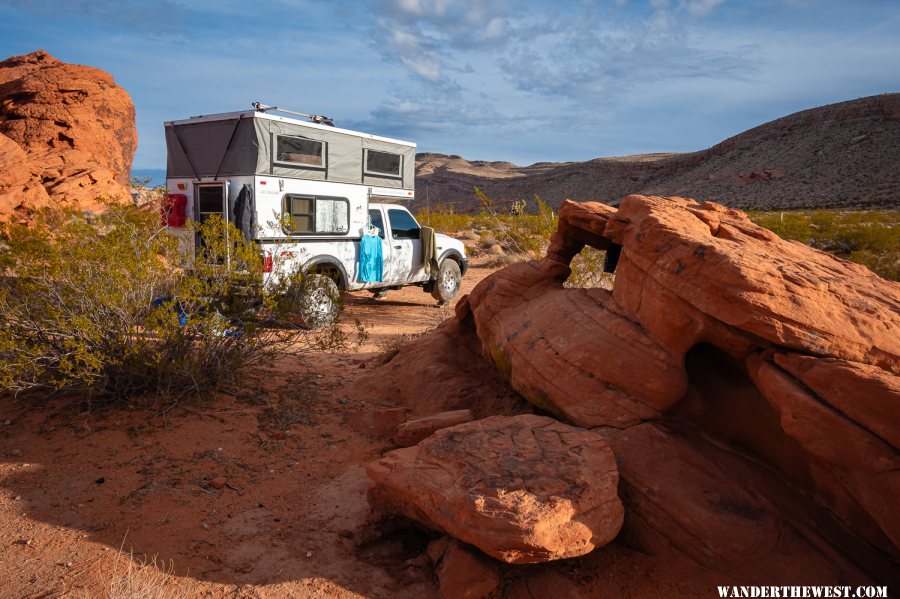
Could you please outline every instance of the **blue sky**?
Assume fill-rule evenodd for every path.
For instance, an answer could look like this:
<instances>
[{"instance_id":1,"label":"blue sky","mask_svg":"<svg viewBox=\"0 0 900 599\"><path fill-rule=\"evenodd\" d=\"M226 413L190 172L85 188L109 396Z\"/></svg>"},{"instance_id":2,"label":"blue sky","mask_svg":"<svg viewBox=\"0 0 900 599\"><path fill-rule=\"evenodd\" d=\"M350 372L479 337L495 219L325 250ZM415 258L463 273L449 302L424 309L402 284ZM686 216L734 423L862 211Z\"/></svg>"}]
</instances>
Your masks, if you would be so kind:
<instances>
[{"instance_id":1,"label":"blue sky","mask_svg":"<svg viewBox=\"0 0 900 599\"><path fill-rule=\"evenodd\" d=\"M0 53L4 57L42 48L64 61L92 65L108 71L129 92L136 106L139 142L135 168L165 168L162 122L198 114L246 109L253 100L334 117L336 125L416 141L419 150L458 154L470 159L506 160L521 164L660 151L700 150L753 126L802 109L873 94L900 91L900 0L581 0L546 2L503 0L391 0L312 2L299 0L219 1L0 0Z\"/></svg>"}]
</instances>

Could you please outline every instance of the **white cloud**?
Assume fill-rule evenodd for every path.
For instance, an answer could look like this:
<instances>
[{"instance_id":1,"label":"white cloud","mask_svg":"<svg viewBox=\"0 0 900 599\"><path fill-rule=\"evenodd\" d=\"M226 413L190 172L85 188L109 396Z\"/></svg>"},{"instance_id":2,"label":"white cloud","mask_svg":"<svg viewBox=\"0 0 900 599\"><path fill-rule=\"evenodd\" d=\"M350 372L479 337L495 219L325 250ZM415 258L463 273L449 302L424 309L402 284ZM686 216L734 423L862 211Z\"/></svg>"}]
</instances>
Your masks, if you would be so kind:
<instances>
[{"instance_id":1,"label":"white cloud","mask_svg":"<svg viewBox=\"0 0 900 599\"><path fill-rule=\"evenodd\" d=\"M505 44L508 27L506 2L483 0L381 0L375 3L380 16L374 30L376 40L375 45L386 60L399 62L405 66L415 75L446 89L455 87L456 83L448 78L447 72L458 70L452 53L475 48L494 47Z\"/></svg>"}]
</instances>

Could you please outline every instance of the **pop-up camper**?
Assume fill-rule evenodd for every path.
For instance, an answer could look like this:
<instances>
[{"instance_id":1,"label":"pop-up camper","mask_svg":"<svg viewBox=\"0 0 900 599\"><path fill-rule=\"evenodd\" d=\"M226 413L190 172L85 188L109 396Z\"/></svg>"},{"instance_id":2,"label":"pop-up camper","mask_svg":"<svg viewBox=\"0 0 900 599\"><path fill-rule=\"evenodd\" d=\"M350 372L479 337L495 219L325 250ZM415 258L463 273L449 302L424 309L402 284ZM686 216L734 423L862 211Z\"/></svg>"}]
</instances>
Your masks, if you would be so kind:
<instances>
[{"instance_id":1,"label":"pop-up camper","mask_svg":"<svg viewBox=\"0 0 900 599\"><path fill-rule=\"evenodd\" d=\"M258 242L265 261L274 251L287 258L287 265L326 274L342 290L371 289L378 294L405 285L419 285L443 302L455 296L467 265L463 243L440 234L422 240L419 224L400 202L414 198L415 143L337 128L325 117L295 113L309 120L271 114L286 111L256 103L254 110L201 116L165 123L167 154L167 187L171 209L166 221L173 232L181 231L188 220L202 221L215 214L239 227L247 238ZM423 240L425 248L435 259L426 267L423 258ZM380 271L371 259L380 244Z\"/></svg>"}]
</instances>

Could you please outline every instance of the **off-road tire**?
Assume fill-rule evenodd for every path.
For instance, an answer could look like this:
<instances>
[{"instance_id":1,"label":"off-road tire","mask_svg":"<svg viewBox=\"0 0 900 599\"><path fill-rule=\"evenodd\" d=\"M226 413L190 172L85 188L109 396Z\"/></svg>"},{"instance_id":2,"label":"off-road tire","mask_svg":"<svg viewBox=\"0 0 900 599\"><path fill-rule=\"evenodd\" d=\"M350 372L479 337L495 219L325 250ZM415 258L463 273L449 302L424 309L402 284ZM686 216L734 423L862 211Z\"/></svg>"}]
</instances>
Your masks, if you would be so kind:
<instances>
[{"instance_id":1,"label":"off-road tire","mask_svg":"<svg viewBox=\"0 0 900 599\"><path fill-rule=\"evenodd\" d=\"M331 325L337 318L340 305L340 292L336 283L330 278L324 275L313 274L304 276L300 284L296 297L296 312L300 319L303 327L309 329L318 329Z\"/></svg>"},{"instance_id":2,"label":"off-road tire","mask_svg":"<svg viewBox=\"0 0 900 599\"><path fill-rule=\"evenodd\" d=\"M459 265L452 259L447 258L441 264L431 294L440 303L446 303L452 300L458 294L461 283L461 273Z\"/></svg>"}]
</instances>

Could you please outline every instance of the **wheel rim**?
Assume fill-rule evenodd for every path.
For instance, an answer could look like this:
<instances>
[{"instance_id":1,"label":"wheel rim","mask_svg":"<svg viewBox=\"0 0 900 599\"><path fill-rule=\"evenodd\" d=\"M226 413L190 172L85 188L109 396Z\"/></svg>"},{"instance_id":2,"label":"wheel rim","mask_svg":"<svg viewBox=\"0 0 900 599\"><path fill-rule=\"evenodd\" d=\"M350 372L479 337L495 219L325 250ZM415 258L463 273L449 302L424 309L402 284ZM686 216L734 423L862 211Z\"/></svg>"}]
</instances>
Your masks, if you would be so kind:
<instances>
[{"instance_id":1,"label":"wheel rim","mask_svg":"<svg viewBox=\"0 0 900 599\"><path fill-rule=\"evenodd\" d=\"M327 292L323 289L317 289L308 295L308 307L310 315L317 320L326 318L330 315L332 307L332 302Z\"/></svg>"},{"instance_id":2,"label":"wheel rim","mask_svg":"<svg viewBox=\"0 0 900 599\"><path fill-rule=\"evenodd\" d=\"M442 290L448 293L454 293L458 288L458 282L455 276L449 273L442 279L441 286Z\"/></svg>"}]
</instances>

